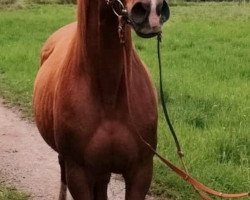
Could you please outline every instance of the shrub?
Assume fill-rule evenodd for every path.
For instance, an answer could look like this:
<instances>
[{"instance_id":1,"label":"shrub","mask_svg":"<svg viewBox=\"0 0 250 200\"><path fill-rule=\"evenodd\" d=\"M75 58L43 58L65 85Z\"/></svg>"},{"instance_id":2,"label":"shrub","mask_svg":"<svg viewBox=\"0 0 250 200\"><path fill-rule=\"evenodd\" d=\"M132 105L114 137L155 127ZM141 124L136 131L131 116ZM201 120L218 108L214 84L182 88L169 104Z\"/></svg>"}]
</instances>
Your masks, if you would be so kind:
<instances>
[{"instance_id":1,"label":"shrub","mask_svg":"<svg viewBox=\"0 0 250 200\"><path fill-rule=\"evenodd\" d=\"M26 0L27 3L31 3L46 4L54 4L52 3L67 4L73 3L75 4L77 0Z\"/></svg>"},{"instance_id":2,"label":"shrub","mask_svg":"<svg viewBox=\"0 0 250 200\"><path fill-rule=\"evenodd\" d=\"M77 0L59 0L60 3L67 4L71 3L76 4Z\"/></svg>"},{"instance_id":3,"label":"shrub","mask_svg":"<svg viewBox=\"0 0 250 200\"><path fill-rule=\"evenodd\" d=\"M4 9L8 8L15 9L22 8L24 7L24 3L23 0L0 0L0 9Z\"/></svg>"},{"instance_id":4,"label":"shrub","mask_svg":"<svg viewBox=\"0 0 250 200\"><path fill-rule=\"evenodd\" d=\"M59 0L26 0L26 3L29 4L35 3L40 4L46 4L59 3Z\"/></svg>"},{"instance_id":5,"label":"shrub","mask_svg":"<svg viewBox=\"0 0 250 200\"><path fill-rule=\"evenodd\" d=\"M13 4L17 2L17 0L0 0L0 5L9 5Z\"/></svg>"}]
</instances>

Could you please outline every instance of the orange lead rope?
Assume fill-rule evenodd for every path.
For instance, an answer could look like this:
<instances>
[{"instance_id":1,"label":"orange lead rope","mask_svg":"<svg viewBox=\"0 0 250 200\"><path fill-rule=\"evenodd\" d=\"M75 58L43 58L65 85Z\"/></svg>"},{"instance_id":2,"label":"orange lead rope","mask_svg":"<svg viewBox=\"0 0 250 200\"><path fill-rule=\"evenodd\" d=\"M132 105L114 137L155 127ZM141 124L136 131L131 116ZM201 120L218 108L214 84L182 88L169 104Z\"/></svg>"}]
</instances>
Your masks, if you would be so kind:
<instances>
[{"instance_id":1,"label":"orange lead rope","mask_svg":"<svg viewBox=\"0 0 250 200\"><path fill-rule=\"evenodd\" d=\"M238 198L250 196L250 193L246 192L247 193L232 194L228 194L216 191L208 187L201 183L197 180L192 177L184 171L180 169L173 164L169 161L164 158L153 149L150 144L145 141L140 135L138 135L143 143L148 146L149 149L154 152L155 155L164 163L176 173L182 178L186 181L190 183L192 185L197 189L208 194L211 194L219 197L226 198ZM203 197L202 195L202 198L209 198L207 197ZM205 194L203 193L202 193L203 195Z\"/></svg>"}]
</instances>

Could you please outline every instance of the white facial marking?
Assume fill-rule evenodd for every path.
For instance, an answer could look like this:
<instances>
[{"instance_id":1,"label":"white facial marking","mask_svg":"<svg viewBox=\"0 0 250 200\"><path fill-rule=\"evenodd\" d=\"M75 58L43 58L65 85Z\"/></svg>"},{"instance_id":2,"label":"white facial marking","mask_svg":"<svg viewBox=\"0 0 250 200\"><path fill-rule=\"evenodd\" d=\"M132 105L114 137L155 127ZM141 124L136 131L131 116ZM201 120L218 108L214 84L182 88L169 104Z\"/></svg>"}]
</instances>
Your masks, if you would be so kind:
<instances>
[{"instance_id":1,"label":"white facial marking","mask_svg":"<svg viewBox=\"0 0 250 200\"><path fill-rule=\"evenodd\" d=\"M151 0L151 10L149 16L149 24L152 29L159 29L160 27L160 18L157 14L156 9L159 2L159 0Z\"/></svg>"},{"instance_id":2,"label":"white facial marking","mask_svg":"<svg viewBox=\"0 0 250 200\"><path fill-rule=\"evenodd\" d=\"M152 0L151 3L151 11L155 10L156 12L156 8L157 6L158 0Z\"/></svg>"}]
</instances>

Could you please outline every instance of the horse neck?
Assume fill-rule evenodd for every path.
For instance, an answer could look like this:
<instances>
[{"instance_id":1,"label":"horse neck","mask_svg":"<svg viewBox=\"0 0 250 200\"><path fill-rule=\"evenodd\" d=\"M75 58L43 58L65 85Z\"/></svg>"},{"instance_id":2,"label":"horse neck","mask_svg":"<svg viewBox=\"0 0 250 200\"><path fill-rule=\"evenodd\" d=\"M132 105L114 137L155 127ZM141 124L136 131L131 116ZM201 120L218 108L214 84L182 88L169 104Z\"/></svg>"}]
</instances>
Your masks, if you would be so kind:
<instances>
[{"instance_id":1,"label":"horse neck","mask_svg":"<svg viewBox=\"0 0 250 200\"><path fill-rule=\"evenodd\" d=\"M129 67L131 62L131 58L132 46L130 29L128 26L125 30L126 47L126 67L124 64L123 46L120 42L118 34L118 20L109 6L107 6L104 0L84 0L86 1L79 0L77 40L78 50L81 55L79 58L80 67L84 66L85 73L89 74L92 84L95 88L96 93L102 96L102 100L106 104L113 104L116 102L124 69Z\"/></svg>"}]
</instances>

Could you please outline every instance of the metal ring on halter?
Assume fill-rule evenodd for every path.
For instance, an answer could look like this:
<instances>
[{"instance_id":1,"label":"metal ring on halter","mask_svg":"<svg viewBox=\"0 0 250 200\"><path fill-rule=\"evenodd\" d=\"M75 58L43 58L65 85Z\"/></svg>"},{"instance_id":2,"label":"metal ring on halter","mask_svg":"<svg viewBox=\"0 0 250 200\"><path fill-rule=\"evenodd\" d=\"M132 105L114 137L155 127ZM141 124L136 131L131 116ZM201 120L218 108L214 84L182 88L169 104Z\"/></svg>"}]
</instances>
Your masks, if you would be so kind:
<instances>
[{"instance_id":1,"label":"metal ring on halter","mask_svg":"<svg viewBox=\"0 0 250 200\"><path fill-rule=\"evenodd\" d=\"M116 0L112 2L111 7L114 13L117 17L123 16L126 11L125 7L121 1L122 0ZM115 7L116 6L117 6L121 9L120 12L119 14ZM115 3L116 1L118 4L118 5Z\"/></svg>"}]
</instances>

